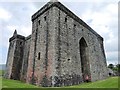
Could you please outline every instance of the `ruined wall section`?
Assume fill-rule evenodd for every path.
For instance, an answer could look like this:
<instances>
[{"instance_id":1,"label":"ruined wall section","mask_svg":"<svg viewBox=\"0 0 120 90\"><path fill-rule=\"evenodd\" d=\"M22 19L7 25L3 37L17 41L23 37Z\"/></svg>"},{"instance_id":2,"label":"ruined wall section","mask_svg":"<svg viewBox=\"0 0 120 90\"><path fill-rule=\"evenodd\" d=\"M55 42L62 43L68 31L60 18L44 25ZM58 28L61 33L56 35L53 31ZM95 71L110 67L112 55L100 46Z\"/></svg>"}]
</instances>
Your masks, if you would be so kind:
<instances>
[{"instance_id":1,"label":"ruined wall section","mask_svg":"<svg viewBox=\"0 0 120 90\"><path fill-rule=\"evenodd\" d=\"M23 55L23 60L21 72L21 81L24 81L25 83L27 75L28 61L29 54L30 46L31 39L31 35L29 35L29 36L25 38L25 41Z\"/></svg>"}]
</instances>

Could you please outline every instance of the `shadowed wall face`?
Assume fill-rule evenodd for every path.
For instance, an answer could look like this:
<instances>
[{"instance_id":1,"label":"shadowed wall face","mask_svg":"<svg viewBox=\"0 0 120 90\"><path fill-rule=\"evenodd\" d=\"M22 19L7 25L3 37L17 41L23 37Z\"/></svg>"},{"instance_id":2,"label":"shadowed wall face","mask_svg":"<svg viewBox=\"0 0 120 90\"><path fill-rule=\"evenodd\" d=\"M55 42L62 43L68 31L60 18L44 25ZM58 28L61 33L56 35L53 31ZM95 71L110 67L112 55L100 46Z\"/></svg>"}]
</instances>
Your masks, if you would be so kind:
<instances>
[{"instance_id":1,"label":"shadowed wall face","mask_svg":"<svg viewBox=\"0 0 120 90\"><path fill-rule=\"evenodd\" d=\"M23 59L23 53L24 47L25 37L17 34L16 31L15 32L12 37L11 37L9 41L10 41L10 44L8 53L7 64L6 63L7 67L7 68L5 72L5 77L8 78L18 80L20 80L21 71Z\"/></svg>"},{"instance_id":2,"label":"shadowed wall face","mask_svg":"<svg viewBox=\"0 0 120 90\"><path fill-rule=\"evenodd\" d=\"M23 56L24 44L24 40L21 40L17 39L16 41L16 45L14 54L13 67L12 68L11 79L20 80L20 75L21 71L20 73L22 66Z\"/></svg>"}]
</instances>

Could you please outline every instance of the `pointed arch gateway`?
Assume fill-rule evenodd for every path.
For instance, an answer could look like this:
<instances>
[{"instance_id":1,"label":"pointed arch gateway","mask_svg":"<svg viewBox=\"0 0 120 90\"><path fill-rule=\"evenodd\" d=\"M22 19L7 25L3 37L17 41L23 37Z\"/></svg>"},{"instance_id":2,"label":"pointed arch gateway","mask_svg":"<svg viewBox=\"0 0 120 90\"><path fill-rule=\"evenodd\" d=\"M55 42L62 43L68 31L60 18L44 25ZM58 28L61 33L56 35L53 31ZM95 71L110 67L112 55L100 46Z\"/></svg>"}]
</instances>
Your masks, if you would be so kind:
<instances>
[{"instance_id":1,"label":"pointed arch gateway","mask_svg":"<svg viewBox=\"0 0 120 90\"><path fill-rule=\"evenodd\" d=\"M89 62L88 54L87 50L88 46L84 38L82 37L79 42L80 58L81 58L81 69L83 77L83 81L87 81L86 80L87 75L89 77L89 81L91 81L90 65Z\"/></svg>"}]
</instances>

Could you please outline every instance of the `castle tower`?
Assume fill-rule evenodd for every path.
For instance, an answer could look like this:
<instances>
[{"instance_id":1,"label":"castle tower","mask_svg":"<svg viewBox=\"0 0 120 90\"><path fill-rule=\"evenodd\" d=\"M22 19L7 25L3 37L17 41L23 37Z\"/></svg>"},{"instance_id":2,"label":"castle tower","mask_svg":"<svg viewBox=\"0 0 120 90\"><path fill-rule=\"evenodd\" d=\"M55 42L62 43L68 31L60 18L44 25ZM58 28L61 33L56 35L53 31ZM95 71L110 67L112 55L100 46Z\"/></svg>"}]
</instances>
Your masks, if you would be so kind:
<instances>
[{"instance_id":1,"label":"castle tower","mask_svg":"<svg viewBox=\"0 0 120 90\"><path fill-rule=\"evenodd\" d=\"M49 2L42 8L32 16L32 31L30 49L29 57L28 61L27 78L27 82L30 83L42 86L63 86L79 84L85 81L85 77L88 76L90 81L94 81L106 78L107 76L106 58L105 57L103 47L101 43L102 41L103 43L103 38L98 34L90 27L83 21L68 9L62 4L60 2L56 2L56 0L51 0L51 2Z\"/></svg>"},{"instance_id":2,"label":"castle tower","mask_svg":"<svg viewBox=\"0 0 120 90\"><path fill-rule=\"evenodd\" d=\"M24 42L24 38L25 40L24 36L18 35L16 29L13 35L9 40L10 43L9 46L8 54L6 66L5 77L6 78L18 80L20 79L20 72L22 65L23 54Z\"/></svg>"},{"instance_id":3,"label":"castle tower","mask_svg":"<svg viewBox=\"0 0 120 90\"><path fill-rule=\"evenodd\" d=\"M16 29L13 35L10 39L9 42L10 42L7 61L6 67L7 65L5 76L7 78L21 80L35 85L47 87L51 86L55 87L64 86L76 85L82 83L86 80L86 75L89 79L89 81L94 81L104 79L108 77L106 60L103 43L103 38L97 33L94 30L78 17L62 4L56 0L51 0L32 16L32 33L30 36L26 37L19 35L18 35Z\"/></svg>"}]
</instances>

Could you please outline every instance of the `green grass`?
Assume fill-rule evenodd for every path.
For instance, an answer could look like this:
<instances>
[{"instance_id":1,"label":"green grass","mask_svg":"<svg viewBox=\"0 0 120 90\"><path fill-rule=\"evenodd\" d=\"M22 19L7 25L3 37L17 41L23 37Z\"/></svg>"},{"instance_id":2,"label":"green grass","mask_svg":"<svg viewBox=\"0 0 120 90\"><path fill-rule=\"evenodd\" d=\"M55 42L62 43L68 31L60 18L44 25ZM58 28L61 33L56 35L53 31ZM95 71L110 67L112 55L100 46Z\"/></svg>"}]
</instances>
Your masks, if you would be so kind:
<instances>
[{"instance_id":1,"label":"green grass","mask_svg":"<svg viewBox=\"0 0 120 90\"><path fill-rule=\"evenodd\" d=\"M2 70L0 70L0 90L2 87L2 76L4 71Z\"/></svg>"},{"instance_id":2,"label":"green grass","mask_svg":"<svg viewBox=\"0 0 120 90\"><path fill-rule=\"evenodd\" d=\"M4 71L2 70L0 70L0 76L2 76Z\"/></svg>"},{"instance_id":3,"label":"green grass","mask_svg":"<svg viewBox=\"0 0 120 90\"><path fill-rule=\"evenodd\" d=\"M2 88L39 88L37 86L28 84L26 83L24 83L20 81L7 79L2 78Z\"/></svg>"},{"instance_id":4,"label":"green grass","mask_svg":"<svg viewBox=\"0 0 120 90\"><path fill-rule=\"evenodd\" d=\"M105 80L102 80L94 82L87 83L83 83L79 85L70 86L64 87L61 88L118 88L118 77L111 77ZM0 80L4 81L2 83L2 87L5 88L42 88L37 86L36 86L24 83L20 81L12 80L1 78L0 79Z\"/></svg>"},{"instance_id":5,"label":"green grass","mask_svg":"<svg viewBox=\"0 0 120 90\"><path fill-rule=\"evenodd\" d=\"M83 83L79 85L73 86L69 86L72 88L118 88L118 77L111 77L107 79L94 82L87 83Z\"/></svg>"}]
</instances>

